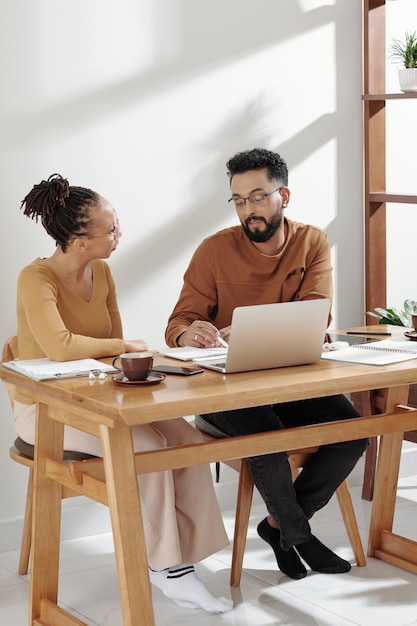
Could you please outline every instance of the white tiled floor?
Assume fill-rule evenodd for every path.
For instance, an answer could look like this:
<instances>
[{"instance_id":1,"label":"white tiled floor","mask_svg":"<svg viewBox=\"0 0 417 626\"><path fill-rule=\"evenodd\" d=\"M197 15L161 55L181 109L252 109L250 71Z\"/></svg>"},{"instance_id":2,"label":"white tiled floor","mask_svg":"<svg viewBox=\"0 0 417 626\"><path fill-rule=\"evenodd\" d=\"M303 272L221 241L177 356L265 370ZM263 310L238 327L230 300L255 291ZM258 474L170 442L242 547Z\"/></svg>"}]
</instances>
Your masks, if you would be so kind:
<instances>
[{"instance_id":1,"label":"white tiled floor","mask_svg":"<svg viewBox=\"0 0 417 626\"><path fill-rule=\"evenodd\" d=\"M211 615L199 610L182 609L164 597L158 589L152 589L157 626L191 625L202 626L270 626L283 624L293 626L344 626L351 625L406 626L417 623L417 576L373 558L369 558L365 568L353 566L350 573L338 575L323 575L311 572L302 580L294 581L278 572L271 549L256 535L256 524L264 515L263 506L258 505L253 508L241 586L235 589L229 587L230 548L208 559L197 566L198 573L215 595L230 595L234 602L234 611L221 615ZM61 549L61 567L59 596L61 605L90 626L122 626L122 622L111 534L102 534L63 542ZM5 626L27 626L29 588L28 577L17 576L18 551L0 553L0 625ZM332 500L326 508L314 517L312 524L314 533L339 554L353 563L353 557L340 516L337 502ZM417 475L400 480L398 492L394 531L417 540ZM353 487L352 494L363 541L366 546L371 504L360 498L361 487ZM233 512L223 515L231 537L233 524Z\"/></svg>"}]
</instances>

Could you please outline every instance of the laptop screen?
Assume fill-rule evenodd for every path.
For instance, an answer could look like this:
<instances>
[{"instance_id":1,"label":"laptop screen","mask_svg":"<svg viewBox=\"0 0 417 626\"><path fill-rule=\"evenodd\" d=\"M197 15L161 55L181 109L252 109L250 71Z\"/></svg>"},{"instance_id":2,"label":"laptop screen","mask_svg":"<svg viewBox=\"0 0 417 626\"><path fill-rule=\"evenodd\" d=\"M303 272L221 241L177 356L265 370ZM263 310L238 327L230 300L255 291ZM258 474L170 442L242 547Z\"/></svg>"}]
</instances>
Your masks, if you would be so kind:
<instances>
[{"instance_id":1,"label":"laptop screen","mask_svg":"<svg viewBox=\"0 0 417 626\"><path fill-rule=\"evenodd\" d=\"M320 360L327 326L330 307L330 299L319 299L293 302L237 307L233 313L226 366L219 370L228 373L274 368L311 363ZM201 361L201 366L212 368L213 360ZM224 357L216 360L224 362Z\"/></svg>"}]
</instances>

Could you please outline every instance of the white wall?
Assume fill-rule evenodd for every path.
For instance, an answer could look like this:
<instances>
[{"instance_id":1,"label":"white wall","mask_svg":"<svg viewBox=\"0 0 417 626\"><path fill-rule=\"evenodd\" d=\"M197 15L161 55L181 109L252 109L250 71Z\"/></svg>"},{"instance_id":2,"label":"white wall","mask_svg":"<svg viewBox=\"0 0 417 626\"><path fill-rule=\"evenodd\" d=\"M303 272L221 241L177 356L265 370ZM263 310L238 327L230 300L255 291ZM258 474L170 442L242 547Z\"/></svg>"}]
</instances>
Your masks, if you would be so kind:
<instances>
[{"instance_id":1,"label":"white wall","mask_svg":"<svg viewBox=\"0 0 417 626\"><path fill-rule=\"evenodd\" d=\"M226 201L229 195L224 162L238 150L261 146L279 151L289 162L292 199L287 216L327 228L333 248L336 296L334 306L335 327L363 323L362 143L361 0L210 0L135 0L3 1L0 7L1 119L2 231L1 262L1 342L15 332L15 288L18 271L37 256L48 256L54 247L39 225L23 217L19 203L34 184L58 171L73 184L89 186L108 198L117 209L123 232L122 242L111 260L126 337L144 337L154 349L164 344L164 326L181 287L182 275L194 248L204 236L237 221ZM22 516L26 471L8 460L8 449L15 436L5 390L1 384L0 491L0 521L6 529L17 528L13 520ZM0 549L9 549L18 538L7 537Z\"/></svg>"}]
</instances>

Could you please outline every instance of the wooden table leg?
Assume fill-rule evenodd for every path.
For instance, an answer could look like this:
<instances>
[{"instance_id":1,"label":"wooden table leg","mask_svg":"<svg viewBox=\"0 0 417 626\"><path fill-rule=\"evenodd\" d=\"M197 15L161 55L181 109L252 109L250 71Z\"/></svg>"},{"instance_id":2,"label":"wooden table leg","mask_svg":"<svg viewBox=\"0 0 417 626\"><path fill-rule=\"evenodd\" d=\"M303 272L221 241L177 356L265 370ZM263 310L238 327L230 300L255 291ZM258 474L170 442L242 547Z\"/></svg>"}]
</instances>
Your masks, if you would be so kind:
<instances>
[{"instance_id":1,"label":"wooden table leg","mask_svg":"<svg viewBox=\"0 0 417 626\"><path fill-rule=\"evenodd\" d=\"M154 618L141 511L131 432L130 427L110 429L102 425L100 428L107 487L110 514L111 518L124 626L154 626Z\"/></svg>"},{"instance_id":2,"label":"wooden table leg","mask_svg":"<svg viewBox=\"0 0 417 626\"><path fill-rule=\"evenodd\" d=\"M380 439L374 496L370 526L368 546L368 556L375 556L375 550L381 546L381 538L383 531L392 531L400 461L403 437L403 432L382 435ZM394 411L396 405L406 403L408 395L408 386L390 388L387 392L385 409L387 413Z\"/></svg>"},{"instance_id":3,"label":"wooden table leg","mask_svg":"<svg viewBox=\"0 0 417 626\"><path fill-rule=\"evenodd\" d=\"M32 548L30 582L30 607L29 624L36 624L51 623L42 621L43 608L41 603L50 601L53 605L57 603L59 564L60 523L61 519L61 486L46 477L46 457L62 461L63 449L63 437L64 429L63 424L48 418L48 405L38 404L37 410L34 476L33 515L32 536Z\"/></svg>"}]
</instances>

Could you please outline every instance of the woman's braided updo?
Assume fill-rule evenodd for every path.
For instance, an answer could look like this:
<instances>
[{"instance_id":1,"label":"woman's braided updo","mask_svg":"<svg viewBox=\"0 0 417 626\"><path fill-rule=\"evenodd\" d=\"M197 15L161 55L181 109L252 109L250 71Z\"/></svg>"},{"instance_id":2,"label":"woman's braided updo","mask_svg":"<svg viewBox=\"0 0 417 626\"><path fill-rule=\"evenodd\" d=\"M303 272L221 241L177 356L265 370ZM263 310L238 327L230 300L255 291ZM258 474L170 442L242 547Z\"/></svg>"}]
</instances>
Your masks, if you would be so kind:
<instances>
[{"instance_id":1,"label":"woman's braided updo","mask_svg":"<svg viewBox=\"0 0 417 626\"><path fill-rule=\"evenodd\" d=\"M25 204L24 214L37 222L39 217L46 231L65 252L68 244L73 238L88 235L88 228L92 222L91 209L98 205L100 201L100 195L90 189L82 187L70 186L67 179L58 174L53 174L46 180L34 186L21 203L21 209Z\"/></svg>"}]
</instances>

